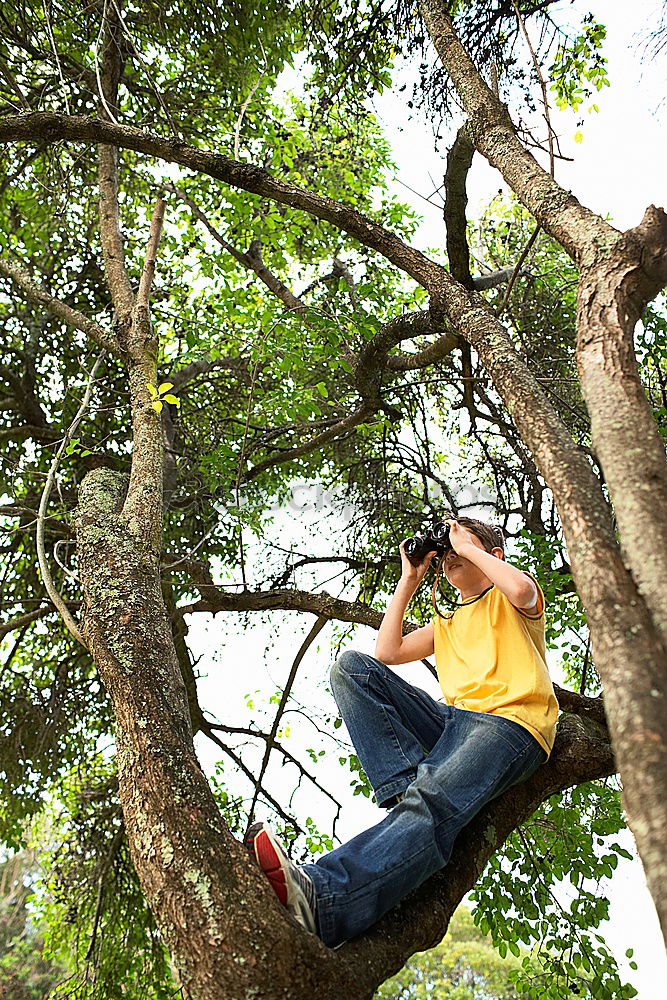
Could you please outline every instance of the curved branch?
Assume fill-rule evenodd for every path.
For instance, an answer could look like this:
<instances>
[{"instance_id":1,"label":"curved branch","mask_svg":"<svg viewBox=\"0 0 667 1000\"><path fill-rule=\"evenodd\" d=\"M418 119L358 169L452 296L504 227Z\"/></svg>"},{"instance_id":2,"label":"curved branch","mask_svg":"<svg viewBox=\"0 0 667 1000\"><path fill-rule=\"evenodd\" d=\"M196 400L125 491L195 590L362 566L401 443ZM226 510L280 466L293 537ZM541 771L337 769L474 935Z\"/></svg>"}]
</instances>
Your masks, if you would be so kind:
<instances>
[{"instance_id":1,"label":"curved branch","mask_svg":"<svg viewBox=\"0 0 667 1000\"><path fill-rule=\"evenodd\" d=\"M97 358L90 374L82 402L72 422L66 431L60 446L51 464L42 493L37 518L36 546L39 565L45 588L54 605L60 614L68 630L87 651L89 647L63 599L54 584L46 558L44 543L44 532L46 511L50 494L61 457L65 449L81 420L90 400L96 372L104 356L102 352Z\"/></svg>"},{"instance_id":2,"label":"curved branch","mask_svg":"<svg viewBox=\"0 0 667 1000\"><path fill-rule=\"evenodd\" d=\"M466 233L467 224L466 211L467 202L466 181L475 150L465 123L458 131L456 138L447 155L447 165L444 179L445 195L444 217L446 228L446 243L449 266L452 276L467 288L474 287L470 267L470 256Z\"/></svg>"},{"instance_id":3,"label":"curved branch","mask_svg":"<svg viewBox=\"0 0 667 1000\"><path fill-rule=\"evenodd\" d=\"M173 139L167 139L131 126L114 124L94 116L72 115L44 112L32 112L27 114L9 115L0 119L0 141L37 141L47 143L63 140L102 143L130 149L207 174L229 184L305 211L341 229L364 244L378 249L386 258L425 287L440 285L446 272L444 268L362 213L330 198L307 190L277 178L264 169L251 164L241 163L223 155L194 147Z\"/></svg>"},{"instance_id":4,"label":"curved branch","mask_svg":"<svg viewBox=\"0 0 667 1000\"><path fill-rule=\"evenodd\" d=\"M121 352L117 339L105 331L102 327L79 311L69 306L35 283L25 269L8 261L0 259L0 273L11 280L25 295L27 299L42 306L52 315L72 327L81 331L99 346L118 356Z\"/></svg>"}]
</instances>

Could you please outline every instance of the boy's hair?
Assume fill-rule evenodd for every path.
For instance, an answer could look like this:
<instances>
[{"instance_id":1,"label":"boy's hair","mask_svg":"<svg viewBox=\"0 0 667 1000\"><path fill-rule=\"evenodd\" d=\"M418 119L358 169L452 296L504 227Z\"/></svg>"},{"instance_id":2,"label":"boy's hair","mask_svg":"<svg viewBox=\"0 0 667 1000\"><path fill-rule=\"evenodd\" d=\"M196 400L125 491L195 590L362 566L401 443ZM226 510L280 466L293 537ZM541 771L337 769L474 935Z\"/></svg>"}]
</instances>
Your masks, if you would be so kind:
<instances>
[{"instance_id":1,"label":"boy's hair","mask_svg":"<svg viewBox=\"0 0 667 1000\"><path fill-rule=\"evenodd\" d=\"M464 516L455 518L462 526L469 529L482 543L486 551L490 552L493 548L498 547L504 551L504 535L502 530L499 526L486 523L477 519Z\"/></svg>"}]
</instances>

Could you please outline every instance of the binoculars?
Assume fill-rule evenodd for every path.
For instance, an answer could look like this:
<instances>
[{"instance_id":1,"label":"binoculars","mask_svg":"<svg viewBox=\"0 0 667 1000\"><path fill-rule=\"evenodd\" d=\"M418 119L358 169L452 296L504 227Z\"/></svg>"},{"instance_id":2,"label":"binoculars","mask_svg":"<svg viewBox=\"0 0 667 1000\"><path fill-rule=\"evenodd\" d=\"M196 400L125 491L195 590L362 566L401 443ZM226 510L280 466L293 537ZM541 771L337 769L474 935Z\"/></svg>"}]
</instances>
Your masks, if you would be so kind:
<instances>
[{"instance_id":1,"label":"binoculars","mask_svg":"<svg viewBox=\"0 0 667 1000\"><path fill-rule=\"evenodd\" d=\"M404 547L404 552L413 566L418 566L429 551L435 551L437 555L441 556L452 547L449 540L450 534L450 525L442 520L429 529L406 540Z\"/></svg>"}]
</instances>

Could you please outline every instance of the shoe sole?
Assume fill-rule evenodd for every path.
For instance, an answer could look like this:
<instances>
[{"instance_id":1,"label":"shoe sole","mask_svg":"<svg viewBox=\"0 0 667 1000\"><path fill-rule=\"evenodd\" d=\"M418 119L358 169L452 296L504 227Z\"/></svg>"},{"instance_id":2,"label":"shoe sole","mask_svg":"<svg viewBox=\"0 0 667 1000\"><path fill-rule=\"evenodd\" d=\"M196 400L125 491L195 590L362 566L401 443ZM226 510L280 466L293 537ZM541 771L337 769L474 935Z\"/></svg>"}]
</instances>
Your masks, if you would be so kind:
<instances>
[{"instance_id":1,"label":"shoe sole","mask_svg":"<svg viewBox=\"0 0 667 1000\"><path fill-rule=\"evenodd\" d=\"M289 873L289 862L269 831L259 822L250 827L244 839L245 846L253 854L272 887L278 899L304 928L312 933L316 933L314 916L305 894Z\"/></svg>"}]
</instances>

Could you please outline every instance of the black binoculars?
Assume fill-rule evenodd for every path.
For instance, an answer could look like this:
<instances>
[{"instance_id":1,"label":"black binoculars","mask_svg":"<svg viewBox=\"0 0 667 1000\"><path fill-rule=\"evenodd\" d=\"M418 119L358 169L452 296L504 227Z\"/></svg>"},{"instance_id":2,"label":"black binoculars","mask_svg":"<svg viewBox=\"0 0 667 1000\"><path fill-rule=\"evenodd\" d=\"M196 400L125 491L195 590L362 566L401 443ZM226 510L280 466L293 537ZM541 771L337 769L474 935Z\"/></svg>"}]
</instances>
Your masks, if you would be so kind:
<instances>
[{"instance_id":1,"label":"black binoculars","mask_svg":"<svg viewBox=\"0 0 667 1000\"><path fill-rule=\"evenodd\" d=\"M435 551L437 555L441 556L452 547L449 540L450 536L450 526L446 521L436 522L433 527L420 534L407 539L404 545L404 552L413 566L418 566L424 559L428 552Z\"/></svg>"}]
</instances>

